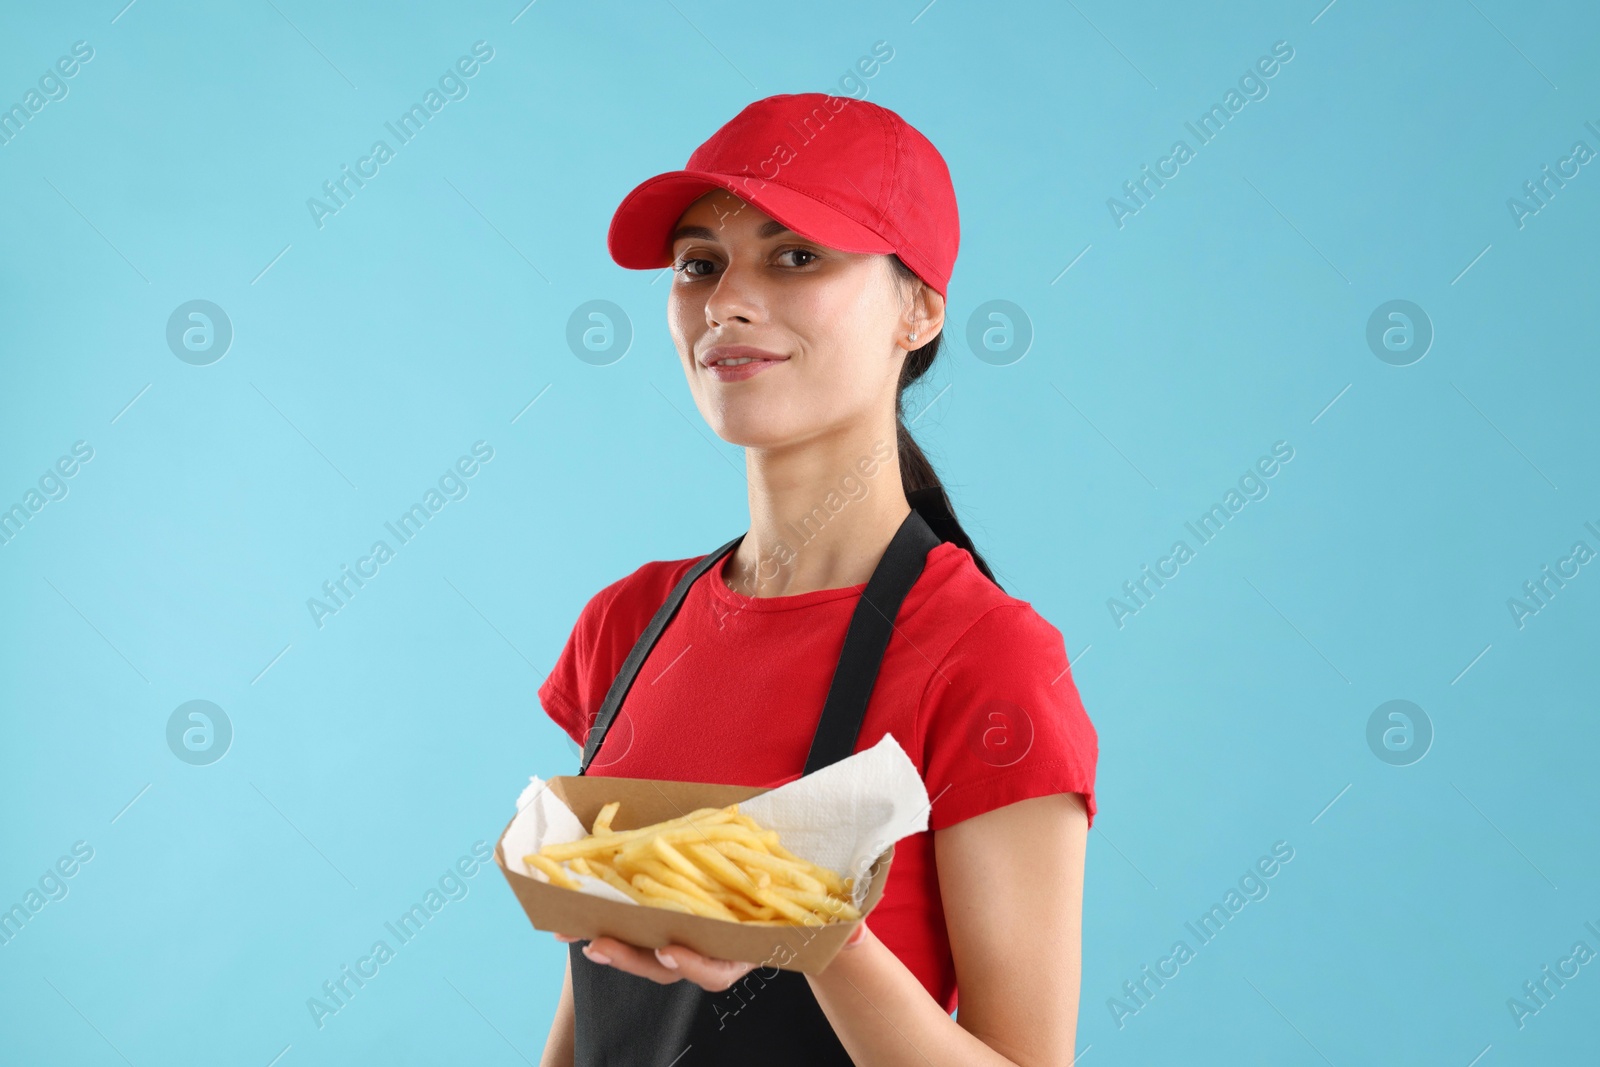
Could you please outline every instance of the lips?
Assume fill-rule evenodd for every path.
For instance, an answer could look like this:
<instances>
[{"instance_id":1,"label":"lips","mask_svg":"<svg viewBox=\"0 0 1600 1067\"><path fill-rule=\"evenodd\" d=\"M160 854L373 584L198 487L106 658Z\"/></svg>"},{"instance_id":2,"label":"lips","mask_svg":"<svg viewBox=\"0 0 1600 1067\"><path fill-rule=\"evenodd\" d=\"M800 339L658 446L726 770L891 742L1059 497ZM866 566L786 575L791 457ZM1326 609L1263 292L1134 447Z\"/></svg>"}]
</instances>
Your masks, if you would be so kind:
<instances>
[{"instance_id":1,"label":"lips","mask_svg":"<svg viewBox=\"0 0 1600 1067\"><path fill-rule=\"evenodd\" d=\"M774 361L781 361L788 358L778 354L747 345L719 345L712 348L702 355L700 361L705 367L732 360L741 360L752 359Z\"/></svg>"},{"instance_id":2,"label":"lips","mask_svg":"<svg viewBox=\"0 0 1600 1067\"><path fill-rule=\"evenodd\" d=\"M718 381L729 382L745 380L761 372L786 361L788 357L750 346L740 345L718 345L709 350L699 360Z\"/></svg>"}]
</instances>

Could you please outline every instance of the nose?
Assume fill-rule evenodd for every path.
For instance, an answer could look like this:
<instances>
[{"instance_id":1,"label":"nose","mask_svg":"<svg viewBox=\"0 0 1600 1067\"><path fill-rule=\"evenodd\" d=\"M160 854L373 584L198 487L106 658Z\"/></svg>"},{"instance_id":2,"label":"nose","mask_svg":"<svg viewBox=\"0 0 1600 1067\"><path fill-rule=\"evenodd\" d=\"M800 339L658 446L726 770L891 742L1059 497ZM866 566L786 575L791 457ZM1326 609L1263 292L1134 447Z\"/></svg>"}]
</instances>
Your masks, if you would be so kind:
<instances>
[{"instance_id":1,"label":"nose","mask_svg":"<svg viewBox=\"0 0 1600 1067\"><path fill-rule=\"evenodd\" d=\"M705 305L707 325L712 328L729 323L754 323L763 320L762 298L755 275L758 268L754 265L747 266L739 263L730 263L723 270Z\"/></svg>"}]
</instances>

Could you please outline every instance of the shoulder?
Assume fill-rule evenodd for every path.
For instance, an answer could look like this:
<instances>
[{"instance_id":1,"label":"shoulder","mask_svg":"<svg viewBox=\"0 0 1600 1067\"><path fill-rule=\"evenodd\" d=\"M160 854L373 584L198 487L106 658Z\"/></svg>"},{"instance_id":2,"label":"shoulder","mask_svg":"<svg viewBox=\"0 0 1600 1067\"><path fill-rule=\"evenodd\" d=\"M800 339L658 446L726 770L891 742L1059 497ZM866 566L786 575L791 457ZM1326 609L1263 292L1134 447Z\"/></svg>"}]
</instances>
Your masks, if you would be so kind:
<instances>
[{"instance_id":1,"label":"shoulder","mask_svg":"<svg viewBox=\"0 0 1600 1067\"><path fill-rule=\"evenodd\" d=\"M682 559L649 561L604 586L589 599L579 616L578 625L595 632L614 629L621 630L630 644L640 634L682 576L705 556L701 555Z\"/></svg>"},{"instance_id":2,"label":"shoulder","mask_svg":"<svg viewBox=\"0 0 1600 1067\"><path fill-rule=\"evenodd\" d=\"M703 556L684 559L650 561L604 586L585 602L556 662L540 687L539 694L547 713L579 744L624 660L680 577Z\"/></svg>"},{"instance_id":3,"label":"shoulder","mask_svg":"<svg viewBox=\"0 0 1600 1067\"><path fill-rule=\"evenodd\" d=\"M923 631L935 635L941 658L964 650L1004 647L1027 654L1065 645L1060 631L1034 608L1030 602L1007 593L982 573L969 551L947 541L930 551L924 573L915 587L920 599L916 610L928 609L922 624Z\"/></svg>"},{"instance_id":4,"label":"shoulder","mask_svg":"<svg viewBox=\"0 0 1600 1067\"><path fill-rule=\"evenodd\" d=\"M1099 739L1072 676L1062 632L1027 601L1006 593L983 575L967 551L947 543L930 554L928 568L932 585L922 606L927 616L912 641L921 641L931 667L918 705L916 734L921 773L935 802L929 828L937 830L1014 801L1052 793L1075 792L1084 794L1091 823L1096 809L1093 786Z\"/></svg>"}]
</instances>

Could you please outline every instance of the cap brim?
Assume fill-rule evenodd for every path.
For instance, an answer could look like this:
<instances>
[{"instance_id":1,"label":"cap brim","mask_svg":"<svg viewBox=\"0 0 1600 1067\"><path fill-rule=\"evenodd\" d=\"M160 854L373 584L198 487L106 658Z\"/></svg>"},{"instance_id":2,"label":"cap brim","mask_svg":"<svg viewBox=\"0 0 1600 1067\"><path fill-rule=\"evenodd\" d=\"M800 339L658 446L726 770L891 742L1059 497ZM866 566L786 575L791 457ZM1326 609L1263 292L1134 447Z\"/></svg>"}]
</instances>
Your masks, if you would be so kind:
<instances>
[{"instance_id":1,"label":"cap brim","mask_svg":"<svg viewBox=\"0 0 1600 1067\"><path fill-rule=\"evenodd\" d=\"M671 232L684 211L701 196L715 188L723 188L801 236L830 248L857 253L890 253L895 247L867 227L820 201L769 180L704 171L680 170L660 174L639 184L623 200L612 217L606 242L613 261L628 269L662 268L672 264Z\"/></svg>"}]
</instances>

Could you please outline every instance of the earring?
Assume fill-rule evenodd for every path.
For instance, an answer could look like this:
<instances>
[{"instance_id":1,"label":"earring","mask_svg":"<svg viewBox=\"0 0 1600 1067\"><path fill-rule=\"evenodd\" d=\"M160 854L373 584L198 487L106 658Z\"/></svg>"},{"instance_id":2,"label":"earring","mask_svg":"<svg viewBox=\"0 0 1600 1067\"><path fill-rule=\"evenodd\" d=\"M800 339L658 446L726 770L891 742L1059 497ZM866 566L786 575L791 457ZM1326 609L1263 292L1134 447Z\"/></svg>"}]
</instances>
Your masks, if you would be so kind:
<instances>
[{"instance_id":1,"label":"earring","mask_svg":"<svg viewBox=\"0 0 1600 1067\"><path fill-rule=\"evenodd\" d=\"M909 340L914 341L916 340L918 336L916 332L913 332L908 335L909 336Z\"/></svg>"}]
</instances>

